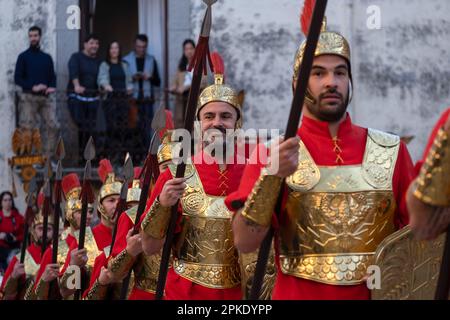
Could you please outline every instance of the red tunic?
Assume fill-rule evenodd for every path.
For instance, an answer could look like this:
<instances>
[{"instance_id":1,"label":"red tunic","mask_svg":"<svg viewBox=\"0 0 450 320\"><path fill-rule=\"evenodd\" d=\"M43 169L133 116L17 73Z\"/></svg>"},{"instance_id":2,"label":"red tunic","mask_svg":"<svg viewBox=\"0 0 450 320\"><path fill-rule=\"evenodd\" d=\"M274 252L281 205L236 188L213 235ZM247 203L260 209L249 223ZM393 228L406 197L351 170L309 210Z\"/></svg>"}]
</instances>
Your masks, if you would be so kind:
<instances>
[{"instance_id":1,"label":"red tunic","mask_svg":"<svg viewBox=\"0 0 450 320\"><path fill-rule=\"evenodd\" d=\"M103 223L99 223L99 224L92 228L92 232L96 241L99 250L103 250L103 249L111 244L112 238L112 228L106 227Z\"/></svg>"},{"instance_id":2,"label":"red tunic","mask_svg":"<svg viewBox=\"0 0 450 320\"><path fill-rule=\"evenodd\" d=\"M428 153L431 148L433 144L438 131L443 127L450 115L450 108L448 108L441 116L432 131L426 146L423 156L423 158L417 162L416 167L416 173L418 174L421 167L425 161L428 155Z\"/></svg>"},{"instance_id":3,"label":"red tunic","mask_svg":"<svg viewBox=\"0 0 450 320\"><path fill-rule=\"evenodd\" d=\"M5 217L3 212L4 211L0 210L0 233L9 233L13 234L16 238L17 243L21 243L23 239L24 227L24 219L22 215L15 209L11 209L11 213L9 217ZM4 240L0 240L0 247L5 248L9 248L12 246Z\"/></svg>"},{"instance_id":4,"label":"red tunic","mask_svg":"<svg viewBox=\"0 0 450 320\"><path fill-rule=\"evenodd\" d=\"M6 270L1 284L0 291L3 291L7 281L10 277L13 271L15 266L19 261L16 256L14 256L11 261ZM36 245L37 244L32 243L32 244L28 246L27 250L28 254L30 254L33 259L35 263L39 265L41 261L41 247ZM21 277L21 282L25 282L25 276ZM15 298L18 299L18 297Z\"/></svg>"},{"instance_id":5,"label":"red tunic","mask_svg":"<svg viewBox=\"0 0 450 320\"><path fill-rule=\"evenodd\" d=\"M42 257L39 269L36 276L36 279L34 287L35 290L45 270L47 265L52 264L52 246L49 246L44 253L43 257ZM70 248L71 245L73 241L77 241L76 240L71 234L68 234L65 240L68 247Z\"/></svg>"},{"instance_id":6,"label":"red tunic","mask_svg":"<svg viewBox=\"0 0 450 320\"><path fill-rule=\"evenodd\" d=\"M213 196L225 196L237 190L245 165L239 164L229 164L224 172L220 171L219 166L211 157L203 153L199 153L193 160L206 194ZM180 276L170 269L168 274L165 291L167 300L238 300L242 298L241 286L228 289L211 289L195 283ZM147 210L161 192L165 183L173 178L170 170L166 170L158 179L152 194L147 203ZM178 233L182 230L178 224L176 232ZM202 157L208 161L201 161ZM180 218L182 213L179 209ZM147 212L142 217L141 222Z\"/></svg>"},{"instance_id":7,"label":"red tunic","mask_svg":"<svg viewBox=\"0 0 450 320\"><path fill-rule=\"evenodd\" d=\"M121 213L118 223L118 227L114 246L111 257L115 257L119 254L126 249L127 243L126 238L129 231L131 229L134 227L134 221L125 213ZM155 296L154 294L138 288L135 285L129 295L128 300L154 300Z\"/></svg>"},{"instance_id":8,"label":"red tunic","mask_svg":"<svg viewBox=\"0 0 450 320\"><path fill-rule=\"evenodd\" d=\"M367 139L368 130L353 124L349 115L346 120L340 125L337 136L338 149L329 132L328 123L314 120L304 116L298 134L318 166L352 165L358 165L362 163ZM273 299L281 299L285 300L296 299L302 300L307 299L370 299L370 292L365 284L349 286L341 286L329 285L288 275L278 272L273 294ZM397 204L397 209L395 215L395 224L398 229L408 224L409 219L406 207L405 194L414 174L412 161L405 145L401 143L393 178L393 191ZM238 191L226 198L226 205L231 209L231 203L236 200L245 202L260 174L262 165L247 165ZM274 227L278 223L275 219Z\"/></svg>"}]
</instances>

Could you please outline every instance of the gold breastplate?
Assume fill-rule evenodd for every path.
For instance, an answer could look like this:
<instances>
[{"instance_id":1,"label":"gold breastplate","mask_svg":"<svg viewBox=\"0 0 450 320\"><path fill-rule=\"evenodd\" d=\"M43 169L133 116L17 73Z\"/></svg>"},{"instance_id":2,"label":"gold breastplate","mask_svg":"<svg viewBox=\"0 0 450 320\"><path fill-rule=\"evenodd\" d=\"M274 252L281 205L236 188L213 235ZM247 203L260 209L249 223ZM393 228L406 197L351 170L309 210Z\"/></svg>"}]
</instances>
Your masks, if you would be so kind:
<instances>
[{"instance_id":1,"label":"gold breastplate","mask_svg":"<svg viewBox=\"0 0 450 320\"><path fill-rule=\"evenodd\" d=\"M102 252L98 249L91 227L86 227L85 236L85 243L84 248L86 248L87 252L88 260L86 265L91 271L93 267L95 262L96 257ZM74 236L78 241L79 237L79 230L74 231Z\"/></svg>"},{"instance_id":2,"label":"gold breastplate","mask_svg":"<svg viewBox=\"0 0 450 320\"><path fill-rule=\"evenodd\" d=\"M280 262L282 273L334 285L352 285L361 283L377 247L384 238L395 231L394 224L394 216L396 204L392 188L392 180L400 142L397 137L369 129L363 164L354 166L320 167L316 165L303 143L301 143L298 171L287 179L289 194L286 209L286 218L280 224Z\"/></svg>"},{"instance_id":3,"label":"gold breastplate","mask_svg":"<svg viewBox=\"0 0 450 320\"><path fill-rule=\"evenodd\" d=\"M40 264L36 263L36 262L32 256L28 251L29 250L25 250L24 265L25 272L26 276L27 279L34 278L34 277L39 269ZM20 262L20 253L16 255L17 261Z\"/></svg>"},{"instance_id":4,"label":"gold breastplate","mask_svg":"<svg viewBox=\"0 0 450 320\"><path fill-rule=\"evenodd\" d=\"M182 231L177 238L174 253L173 267L176 273L183 277L206 287L220 289L237 287L240 283L240 270L237 251L234 246L231 222L232 213L227 209L224 203L224 197L219 197L207 195L204 190L198 173L193 165L188 165L186 174L187 180L187 189L181 200L183 210ZM175 175L175 167L170 167L171 173Z\"/></svg>"}]
</instances>

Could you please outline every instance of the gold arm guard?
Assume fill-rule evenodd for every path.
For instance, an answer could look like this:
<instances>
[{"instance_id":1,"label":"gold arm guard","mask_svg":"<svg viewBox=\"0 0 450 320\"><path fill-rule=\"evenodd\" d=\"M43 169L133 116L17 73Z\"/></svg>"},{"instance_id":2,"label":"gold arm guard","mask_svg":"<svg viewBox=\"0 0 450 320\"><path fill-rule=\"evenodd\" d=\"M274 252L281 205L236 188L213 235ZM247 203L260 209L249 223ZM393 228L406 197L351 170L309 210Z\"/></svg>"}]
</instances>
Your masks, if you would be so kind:
<instances>
[{"instance_id":1,"label":"gold arm guard","mask_svg":"<svg viewBox=\"0 0 450 320\"><path fill-rule=\"evenodd\" d=\"M11 277L9 277L5 284L4 289L4 296L8 296L12 295L17 294L18 288L19 279L15 279Z\"/></svg>"},{"instance_id":2,"label":"gold arm guard","mask_svg":"<svg viewBox=\"0 0 450 320\"><path fill-rule=\"evenodd\" d=\"M425 203L433 206L446 207L450 206L450 146L449 135L442 127L438 132L425 162L415 183L416 187L414 194L416 198Z\"/></svg>"},{"instance_id":3,"label":"gold arm guard","mask_svg":"<svg viewBox=\"0 0 450 320\"><path fill-rule=\"evenodd\" d=\"M23 299L26 300L30 301L33 300L37 300L37 297L34 290L34 281L30 281L30 283L28 285Z\"/></svg>"},{"instance_id":4,"label":"gold arm guard","mask_svg":"<svg viewBox=\"0 0 450 320\"><path fill-rule=\"evenodd\" d=\"M125 249L119 253L115 258L110 260L108 264L108 268L111 273L113 274L114 278L118 280L123 278L126 277L129 271L132 267L135 261L135 257L131 256Z\"/></svg>"},{"instance_id":5,"label":"gold arm guard","mask_svg":"<svg viewBox=\"0 0 450 320\"><path fill-rule=\"evenodd\" d=\"M101 285L98 279L97 279L94 284L89 291L84 300L105 300L108 290L108 285Z\"/></svg>"},{"instance_id":6,"label":"gold arm guard","mask_svg":"<svg viewBox=\"0 0 450 320\"><path fill-rule=\"evenodd\" d=\"M35 296L37 300L48 300L49 287L49 283L46 282L42 279L40 279L36 287L35 292Z\"/></svg>"},{"instance_id":7,"label":"gold arm guard","mask_svg":"<svg viewBox=\"0 0 450 320\"><path fill-rule=\"evenodd\" d=\"M143 221L141 227L144 232L152 238L160 240L164 238L166 234L170 218L170 208L166 207L163 207L157 198L152 205L149 211Z\"/></svg>"},{"instance_id":8,"label":"gold arm guard","mask_svg":"<svg viewBox=\"0 0 450 320\"><path fill-rule=\"evenodd\" d=\"M247 200L241 213L243 217L259 225L267 227L270 226L273 212L275 206L277 201L282 183L282 179L276 176L268 175L266 169L263 169L260 176Z\"/></svg>"}]
</instances>

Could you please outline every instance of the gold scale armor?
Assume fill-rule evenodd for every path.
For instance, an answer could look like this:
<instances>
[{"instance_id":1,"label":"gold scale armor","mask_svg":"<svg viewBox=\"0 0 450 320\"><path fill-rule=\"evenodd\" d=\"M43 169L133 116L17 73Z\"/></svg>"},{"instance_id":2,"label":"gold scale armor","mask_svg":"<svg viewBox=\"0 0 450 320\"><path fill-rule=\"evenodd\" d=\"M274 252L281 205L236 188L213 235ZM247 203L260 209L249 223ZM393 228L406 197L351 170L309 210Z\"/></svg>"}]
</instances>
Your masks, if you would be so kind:
<instances>
[{"instance_id":1,"label":"gold scale armor","mask_svg":"<svg viewBox=\"0 0 450 320\"><path fill-rule=\"evenodd\" d=\"M219 289L232 288L240 284L240 269L237 251L234 246L231 224L231 213L224 204L225 197L219 197L207 195L204 190L198 173L193 165L189 165L186 173L187 181L187 186L185 194L181 199L181 203L183 210L182 232L178 237L175 244L175 256L173 260L174 271L181 276L206 287ZM176 167L170 166L171 173L175 175Z\"/></svg>"},{"instance_id":2,"label":"gold scale armor","mask_svg":"<svg viewBox=\"0 0 450 320\"><path fill-rule=\"evenodd\" d=\"M287 179L289 194L286 207L287 219L280 227L280 259L281 271L285 274L333 285L352 285L362 283L368 266L377 247L383 239L395 231L394 218L396 204L392 188L392 179L400 143L399 137L369 129L363 165L326 167L316 165L303 143L301 145L298 170Z\"/></svg>"},{"instance_id":3,"label":"gold scale armor","mask_svg":"<svg viewBox=\"0 0 450 320\"><path fill-rule=\"evenodd\" d=\"M332 285L353 285L362 283L368 267L378 246L384 239L395 231L394 216L396 205L392 187L392 180L401 139L392 135L369 129L364 157L362 165L325 167L317 166L303 143L300 143L299 164L297 171L287 179L288 197L285 216L279 230L280 266L284 274ZM262 225L269 225L266 218L271 216L276 199L270 196L273 192L273 184L267 184L276 177L265 175L264 170L242 212L243 216Z\"/></svg>"},{"instance_id":4,"label":"gold scale armor","mask_svg":"<svg viewBox=\"0 0 450 320\"><path fill-rule=\"evenodd\" d=\"M173 262L174 271L179 275L193 282L209 288L220 289L232 288L241 284L238 253L234 246L231 224L231 213L224 204L224 197L210 196L205 192L195 166L188 163L185 174L187 187L185 193L181 199L182 213L182 230L175 240ZM157 239L163 239L167 227L170 208L163 208L158 201L155 201L143 221L142 228L149 235ZM175 175L176 167L169 164L170 171Z\"/></svg>"}]
</instances>

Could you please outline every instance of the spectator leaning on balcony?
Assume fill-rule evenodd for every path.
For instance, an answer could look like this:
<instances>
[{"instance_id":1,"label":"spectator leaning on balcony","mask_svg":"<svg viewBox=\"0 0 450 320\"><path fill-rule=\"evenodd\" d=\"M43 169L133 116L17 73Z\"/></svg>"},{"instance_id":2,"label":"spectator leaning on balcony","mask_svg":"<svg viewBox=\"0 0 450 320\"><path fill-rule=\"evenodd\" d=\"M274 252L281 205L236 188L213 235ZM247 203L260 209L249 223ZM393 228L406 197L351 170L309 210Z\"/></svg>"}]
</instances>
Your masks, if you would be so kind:
<instances>
[{"instance_id":1,"label":"spectator leaning on balcony","mask_svg":"<svg viewBox=\"0 0 450 320\"><path fill-rule=\"evenodd\" d=\"M53 61L51 56L41 50L40 43L42 31L39 27L34 26L29 29L28 34L30 46L27 50L21 53L18 57L15 70L15 84L23 89L19 94L19 103L18 107L19 115L19 128L26 130L39 130L39 125L38 114L43 122L43 128L46 133L46 139L42 139L44 142L44 150L45 154L49 155L53 154L53 150L56 143L59 127L56 115L56 107L54 99L50 95L56 92L56 78Z\"/></svg>"},{"instance_id":2,"label":"spectator leaning on balcony","mask_svg":"<svg viewBox=\"0 0 450 320\"><path fill-rule=\"evenodd\" d=\"M175 128L181 128L184 124L184 120L186 109L190 88L191 88L193 72L187 71L188 67L192 60L194 56L195 50L195 42L190 39L186 39L183 43L183 55L180 60L176 76L172 85L168 91L176 96L175 103L175 108L174 112L175 120ZM203 76L201 83L201 91L208 86L207 76Z\"/></svg>"},{"instance_id":3,"label":"spectator leaning on balcony","mask_svg":"<svg viewBox=\"0 0 450 320\"><path fill-rule=\"evenodd\" d=\"M126 130L128 126L128 118L129 108L128 99L133 91L133 87L132 76L127 62L123 61L120 46L117 41L113 41L108 48L106 59L100 66L100 70L98 76L98 85L102 91L106 92L106 99L103 104L107 125L107 142L105 145L109 150L104 151L110 158L112 162L123 162L127 148L126 138L127 140Z\"/></svg>"},{"instance_id":4,"label":"spectator leaning on balcony","mask_svg":"<svg viewBox=\"0 0 450 320\"><path fill-rule=\"evenodd\" d=\"M8 191L0 193L0 272L5 271L9 263L9 259L15 254L18 249L23 238L24 226L24 219L17 209L15 207L12 193Z\"/></svg>"},{"instance_id":5,"label":"spectator leaning on balcony","mask_svg":"<svg viewBox=\"0 0 450 320\"><path fill-rule=\"evenodd\" d=\"M124 59L129 64L131 72L133 76L133 82L134 86L133 91L133 98L135 99L139 112L139 125L142 131L145 147L147 148L150 142L151 134L151 123L153 115L153 105L155 98L154 91L154 87L160 87L161 82L158 70L158 66L155 58L147 53L148 43L148 36L141 34L136 36L135 43L135 50L128 54Z\"/></svg>"},{"instance_id":6,"label":"spectator leaning on balcony","mask_svg":"<svg viewBox=\"0 0 450 320\"><path fill-rule=\"evenodd\" d=\"M102 119L98 116L103 114L99 108L100 102L99 92L98 88L97 81L101 60L97 56L99 45L98 37L94 35L89 35L84 42L84 49L80 52L74 53L71 57L68 64L69 70L69 77L68 92L69 96L68 105L72 118L78 127L79 133L79 141L80 159L86 143L90 136L93 136L97 147L101 147L103 142L100 135L104 130L104 124L97 121Z\"/></svg>"}]
</instances>

